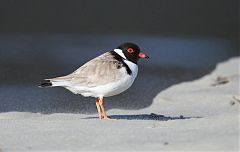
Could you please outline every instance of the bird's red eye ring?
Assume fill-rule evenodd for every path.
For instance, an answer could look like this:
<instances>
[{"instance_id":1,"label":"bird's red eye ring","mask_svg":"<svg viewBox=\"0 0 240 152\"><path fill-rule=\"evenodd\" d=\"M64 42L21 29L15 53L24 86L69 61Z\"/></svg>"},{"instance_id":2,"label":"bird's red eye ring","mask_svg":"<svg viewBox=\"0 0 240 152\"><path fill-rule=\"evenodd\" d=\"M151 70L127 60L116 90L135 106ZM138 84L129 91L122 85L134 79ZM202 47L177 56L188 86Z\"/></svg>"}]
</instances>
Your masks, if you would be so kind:
<instances>
[{"instance_id":1,"label":"bird's red eye ring","mask_svg":"<svg viewBox=\"0 0 240 152\"><path fill-rule=\"evenodd\" d=\"M129 48L126 50L130 53L133 53L134 51L134 49L133 48Z\"/></svg>"}]
</instances>

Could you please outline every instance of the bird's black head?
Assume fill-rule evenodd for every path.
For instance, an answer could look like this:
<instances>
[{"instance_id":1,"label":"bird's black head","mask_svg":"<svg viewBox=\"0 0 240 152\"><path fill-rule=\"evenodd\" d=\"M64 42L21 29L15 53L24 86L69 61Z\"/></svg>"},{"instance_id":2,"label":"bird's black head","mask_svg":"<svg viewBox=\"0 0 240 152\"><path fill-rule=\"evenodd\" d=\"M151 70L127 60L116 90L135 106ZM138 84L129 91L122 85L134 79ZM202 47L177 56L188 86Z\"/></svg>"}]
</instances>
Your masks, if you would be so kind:
<instances>
[{"instance_id":1,"label":"bird's black head","mask_svg":"<svg viewBox=\"0 0 240 152\"><path fill-rule=\"evenodd\" d=\"M132 43L131 43L127 42L129 43L124 43L120 45L117 49L123 50L122 51L122 52L126 58L128 60L136 64L137 64L137 61L141 58L150 58L146 55L144 54L146 53L141 52L139 47L136 44Z\"/></svg>"}]
</instances>

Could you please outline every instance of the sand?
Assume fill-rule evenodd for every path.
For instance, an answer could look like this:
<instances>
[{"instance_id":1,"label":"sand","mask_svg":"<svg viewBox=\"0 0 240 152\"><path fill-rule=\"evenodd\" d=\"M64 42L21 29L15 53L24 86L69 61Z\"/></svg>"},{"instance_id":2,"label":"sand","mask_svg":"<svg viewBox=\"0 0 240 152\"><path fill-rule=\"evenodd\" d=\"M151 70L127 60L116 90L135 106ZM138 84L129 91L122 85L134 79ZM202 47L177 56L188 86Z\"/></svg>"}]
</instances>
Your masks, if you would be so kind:
<instances>
[{"instance_id":1,"label":"sand","mask_svg":"<svg viewBox=\"0 0 240 152\"><path fill-rule=\"evenodd\" d=\"M98 151L102 150L107 151L155 151L164 151L168 150L177 151L204 151L208 150L211 151L215 150L222 151L239 151L239 100L239 68L240 58L233 58L218 64L215 70L209 74L199 79L174 85L158 93L149 107L140 109L123 110L119 109L111 109L107 111L112 118L117 120L102 121L98 120L96 113L92 114L74 113L54 113L48 114L29 112L5 112L0 114L0 152L17 151L86 151L84 150Z\"/></svg>"}]
</instances>

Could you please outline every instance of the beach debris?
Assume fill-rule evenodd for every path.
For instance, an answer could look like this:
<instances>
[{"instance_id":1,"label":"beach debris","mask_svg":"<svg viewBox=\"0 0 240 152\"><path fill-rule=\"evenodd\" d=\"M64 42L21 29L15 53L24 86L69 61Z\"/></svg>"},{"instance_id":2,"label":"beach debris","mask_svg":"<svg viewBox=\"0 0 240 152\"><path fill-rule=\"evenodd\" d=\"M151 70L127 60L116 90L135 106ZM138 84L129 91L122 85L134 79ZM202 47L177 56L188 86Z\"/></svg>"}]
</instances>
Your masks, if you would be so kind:
<instances>
[{"instance_id":1,"label":"beach debris","mask_svg":"<svg viewBox=\"0 0 240 152\"><path fill-rule=\"evenodd\" d=\"M169 143L168 142L164 142L164 145L168 145Z\"/></svg>"},{"instance_id":2,"label":"beach debris","mask_svg":"<svg viewBox=\"0 0 240 152\"><path fill-rule=\"evenodd\" d=\"M211 85L211 86L215 86L225 84L229 82L229 79L226 77L224 77L218 76L213 82Z\"/></svg>"},{"instance_id":3,"label":"beach debris","mask_svg":"<svg viewBox=\"0 0 240 152\"><path fill-rule=\"evenodd\" d=\"M235 103L234 101L230 101L230 105L232 106L236 104Z\"/></svg>"},{"instance_id":4,"label":"beach debris","mask_svg":"<svg viewBox=\"0 0 240 152\"><path fill-rule=\"evenodd\" d=\"M231 102L230 100L230 105L232 105L232 106L236 104L236 103L240 103L240 96L235 95L234 97L233 95Z\"/></svg>"},{"instance_id":5,"label":"beach debris","mask_svg":"<svg viewBox=\"0 0 240 152\"><path fill-rule=\"evenodd\" d=\"M234 97L233 95L233 100L238 102L239 104L240 102L240 96L236 95Z\"/></svg>"}]
</instances>

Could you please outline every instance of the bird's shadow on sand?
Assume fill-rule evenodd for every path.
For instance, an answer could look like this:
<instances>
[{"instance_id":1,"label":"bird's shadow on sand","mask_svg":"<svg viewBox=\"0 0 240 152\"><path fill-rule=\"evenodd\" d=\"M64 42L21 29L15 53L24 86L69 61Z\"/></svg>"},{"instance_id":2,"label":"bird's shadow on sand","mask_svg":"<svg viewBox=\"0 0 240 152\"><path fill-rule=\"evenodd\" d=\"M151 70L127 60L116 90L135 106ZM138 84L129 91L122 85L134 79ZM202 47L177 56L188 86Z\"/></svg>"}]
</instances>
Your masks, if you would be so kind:
<instances>
[{"instance_id":1,"label":"bird's shadow on sand","mask_svg":"<svg viewBox=\"0 0 240 152\"><path fill-rule=\"evenodd\" d=\"M186 117L182 115L174 117L170 116L160 115L153 113L149 114L144 114L128 115L108 115L109 119L122 120L151 120L162 121L177 120L181 120L195 118L203 118L201 117ZM87 118L82 118L85 119L98 119L98 117L85 117Z\"/></svg>"}]
</instances>

